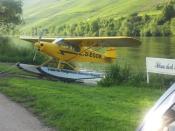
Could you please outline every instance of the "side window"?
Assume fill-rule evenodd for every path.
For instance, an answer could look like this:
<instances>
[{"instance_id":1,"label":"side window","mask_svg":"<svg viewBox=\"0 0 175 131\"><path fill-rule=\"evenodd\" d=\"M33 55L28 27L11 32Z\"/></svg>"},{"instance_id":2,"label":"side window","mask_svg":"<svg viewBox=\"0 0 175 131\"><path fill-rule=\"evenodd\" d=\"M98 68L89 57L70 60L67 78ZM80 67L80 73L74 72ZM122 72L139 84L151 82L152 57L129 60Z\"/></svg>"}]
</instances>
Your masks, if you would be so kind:
<instances>
[{"instance_id":1,"label":"side window","mask_svg":"<svg viewBox=\"0 0 175 131\"><path fill-rule=\"evenodd\" d=\"M167 111L163 117L163 121L164 127L165 129L166 127L167 131L175 131L175 104L168 110Z\"/></svg>"}]
</instances>

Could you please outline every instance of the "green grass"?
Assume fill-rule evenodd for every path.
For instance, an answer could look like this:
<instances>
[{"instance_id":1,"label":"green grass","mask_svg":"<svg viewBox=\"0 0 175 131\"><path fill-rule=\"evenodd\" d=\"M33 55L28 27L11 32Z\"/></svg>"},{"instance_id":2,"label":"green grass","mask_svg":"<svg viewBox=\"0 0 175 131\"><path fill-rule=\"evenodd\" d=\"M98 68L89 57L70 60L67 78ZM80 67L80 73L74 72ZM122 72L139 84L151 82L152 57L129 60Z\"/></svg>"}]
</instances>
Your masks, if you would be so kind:
<instances>
[{"instance_id":1,"label":"green grass","mask_svg":"<svg viewBox=\"0 0 175 131\"><path fill-rule=\"evenodd\" d=\"M0 72L4 72L8 71L12 73L18 73L22 71L15 67L17 66L13 63L0 63Z\"/></svg>"},{"instance_id":2,"label":"green grass","mask_svg":"<svg viewBox=\"0 0 175 131\"><path fill-rule=\"evenodd\" d=\"M77 23L80 21L90 21L96 19L100 17L105 17L112 16L116 18L123 16L126 16L132 14L132 13L141 12L145 14L155 14L155 12L159 14L162 12L156 10L156 6L160 4L163 4L167 2L166 0L129 0L131 1L125 0L101 0L100 2L96 0L85 0L87 1L79 0L58 0L60 1L52 0L42 0L42 2L37 1L35 0L28 2L28 0L24 0L24 16L26 23L27 24L22 27L22 32L26 32L26 30L30 30L33 27L37 26L50 27L54 27L54 26L58 27L68 23ZM41 6L36 6L39 4Z\"/></svg>"},{"instance_id":3,"label":"green grass","mask_svg":"<svg viewBox=\"0 0 175 131\"><path fill-rule=\"evenodd\" d=\"M21 69L17 68L17 67L15 63L1 63L0 61L0 75L3 74L11 74L22 75L26 75L35 76L35 75L28 72L22 71Z\"/></svg>"},{"instance_id":4,"label":"green grass","mask_svg":"<svg viewBox=\"0 0 175 131\"><path fill-rule=\"evenodd\" d=\"M2 79L1 77L0 84L0 90L5 94L11 98L11 99L23 104L27 108L33 111L33 113L40 117L42 120L50 126L52 126L62 131L68 131L66 130L76 131L80 130L95 131L128 131L135 130L139 123L142 118L147 111L160 96L162 93L162 91L153 89L139 88L119 86L111 87L112 88L93 87L76 84L71 84L59 82L55 82L43 80L31 80L19 78L10 78Z\"/></svg>"}]
</instances>

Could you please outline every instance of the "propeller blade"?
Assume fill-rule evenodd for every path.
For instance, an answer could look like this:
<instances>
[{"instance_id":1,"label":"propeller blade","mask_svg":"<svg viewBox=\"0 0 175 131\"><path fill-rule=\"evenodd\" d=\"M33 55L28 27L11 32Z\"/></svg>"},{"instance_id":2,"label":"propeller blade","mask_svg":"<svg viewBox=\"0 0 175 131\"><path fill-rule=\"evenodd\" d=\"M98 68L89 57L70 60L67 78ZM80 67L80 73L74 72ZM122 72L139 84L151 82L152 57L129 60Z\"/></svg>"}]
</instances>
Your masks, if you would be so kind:
<instances>
[{"instance_id":1,"label":"propeller blade","mask_svg":"<svg viewBox=\"0 0 175 131\"><path fill-rule=\"evenodd\" d=\"M36 48L34 51L33 63L36 59L37 53L37 52Z\"/></svg>"},{"instance_id":2,"label":"propeller blade","mask_svg":"<svg viewBox=\"0 0 175 131\"><path fill-rule=\"evenodd\" d=\"M40 42L44 34L44 30L43 30L39 33L39 37L38 42Z\"/></svg>"},{"instance_id":3,"label":"propeller blade","mask_svg":"<svg viewBox=\"0 0 175 131\"><path fill-rule=\"evenodd\" d=\"M38 40L38 42L39 44L43 36L45 30L42 30L39 35ZM37 51L34 47L34 54L33 61L37 60L36 59L37 53Z\"/></svg>"}]
</instances>

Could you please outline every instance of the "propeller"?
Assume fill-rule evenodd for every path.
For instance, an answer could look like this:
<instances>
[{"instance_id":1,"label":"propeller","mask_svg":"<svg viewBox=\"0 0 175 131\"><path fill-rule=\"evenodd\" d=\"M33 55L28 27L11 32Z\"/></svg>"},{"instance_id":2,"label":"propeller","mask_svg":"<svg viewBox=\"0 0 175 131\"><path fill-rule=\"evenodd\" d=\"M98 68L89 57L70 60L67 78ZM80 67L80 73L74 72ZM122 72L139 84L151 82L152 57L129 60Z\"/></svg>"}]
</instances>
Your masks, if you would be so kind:
<instances>
[{"instance_id":1,"label":"propeller","mask_svg":"<svg viewBox=\"0 0 175 131\"><path fill-rule=\"evenodd\" d=\"M41 40L44 33L44 30L42 30L39 34L38 42L40 43Z\"/></svg>"},{"instance_id":2,"label":"propeller","mask_svg":"<svg viewBox=\"0 0 175 131\"><path fill-rule=\"evenodd\" d=\"M46 29L42 29L44 30L40 31L38 39L38 42L39 44L43 36L45 31L46 31ZM34 54L33 61L35 61L37 56L38 51L35 47L34 50Z\"/></svg>"},{"instance_id":3,"label":"propeller","mask_svg":"<svg viewBox=\"0 0 175 131\"><path fill-rule=\"evenodd\" d=\"M38 50L34 47L33 52L34 52L33 63L36 59L36 55L37 57ZM43 31L41 31L38 38L38 42L39 44L41 40L43 35Z\"/></svg>"},{"instance_id":4,"label":"propeller","mask_svg":"<svg viewBox=\"0 0 175 131\"><path fill-rule=\"evenodd\" d=\"M37 49L34 48L34 52L33 63L36 59L37 53L38 53Z\"/></svg>"}]
</instances>

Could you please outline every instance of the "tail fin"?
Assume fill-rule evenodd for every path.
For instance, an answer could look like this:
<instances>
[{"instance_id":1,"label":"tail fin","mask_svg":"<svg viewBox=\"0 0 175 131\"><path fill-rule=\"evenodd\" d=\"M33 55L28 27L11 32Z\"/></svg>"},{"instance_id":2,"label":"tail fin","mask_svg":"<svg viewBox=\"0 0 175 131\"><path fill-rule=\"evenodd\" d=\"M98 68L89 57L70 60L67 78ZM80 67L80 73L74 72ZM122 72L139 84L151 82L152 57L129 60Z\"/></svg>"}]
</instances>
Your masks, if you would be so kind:
<instances>
[{"instance_id":1,"label":"tail fin","mask_svg":"<svg viewBox=\"0 0 175 131\"><path fill-rule=\"evenodd\" d=\"M115 48L108 48L105 53L104 56L107 58L115 59L117 57L116 50Z\"/></svg>"}]
</instances>

